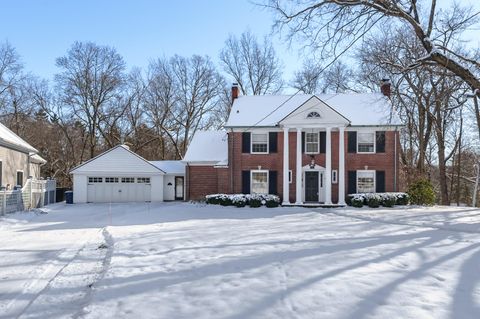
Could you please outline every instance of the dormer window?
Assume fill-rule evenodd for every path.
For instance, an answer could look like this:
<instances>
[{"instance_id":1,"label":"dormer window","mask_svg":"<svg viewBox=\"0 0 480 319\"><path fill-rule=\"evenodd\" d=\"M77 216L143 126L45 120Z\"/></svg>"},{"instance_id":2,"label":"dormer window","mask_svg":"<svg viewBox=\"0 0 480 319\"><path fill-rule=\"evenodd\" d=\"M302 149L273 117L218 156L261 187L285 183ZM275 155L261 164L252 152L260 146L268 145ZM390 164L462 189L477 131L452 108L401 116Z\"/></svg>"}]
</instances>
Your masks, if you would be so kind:
<instances>
[{"instance_id":1,"label":"dormer window","mask_svg":"<svg viewBox=\"0 0 480 319\"><path fill-rule=\"evenodd\" d=\"M320 118L320 114L318 112L314 111L310 112L307 116L307 118Z\"/></svg>"}]
</instances>

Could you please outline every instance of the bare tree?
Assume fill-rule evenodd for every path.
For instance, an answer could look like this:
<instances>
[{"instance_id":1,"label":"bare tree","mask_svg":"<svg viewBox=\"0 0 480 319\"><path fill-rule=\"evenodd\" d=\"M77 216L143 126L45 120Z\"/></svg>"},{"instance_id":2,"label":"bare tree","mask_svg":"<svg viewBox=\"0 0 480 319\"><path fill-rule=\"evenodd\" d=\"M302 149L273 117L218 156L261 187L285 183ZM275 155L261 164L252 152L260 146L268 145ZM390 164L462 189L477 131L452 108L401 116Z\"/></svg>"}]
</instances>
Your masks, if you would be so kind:
<instances>
[{"instance_id":1,"label":"bare tree","mask_svg":"<svg viewBox=\"0 0 480 319\"><path fill-rule=\"evenodd\" d=\"M89 139L88 144L90 157L95 156L99 137L103 136L109 145L114 143L106 136L122 115L125 109L119 109L117 104L119 92L124 82L124 74L125 64L122 57L112 48L105 46L100 46L90 42L75 42L66 55L57 59L56 64L62 71L55 76L57 89L60 93L59 101L85 126Z\"/></svg>"},{"instance_id":2,"label":"bare tree","mask_svg":"<svg viewBox=\"0 0 480 319\"><path fill-rule=\"evenodd\" d=\"M408 32L418 40L423 50L422 57L410 59L407 69L423 65L434 65L447 70L460 78L468 84L475 94L480 96L480 62L476 59L473 52L465 52L459 49L459 40L463 32L477 23L480 12L476 11L471 7L463 6L454 1L450 8L438 9L437 0L422 1L412 0L312 0L300 1L268 0L264 6L272 9L276 15L275 26L280 29L287 28L290 39L299 37L309 42L314 49L320 52L322 56L336 56L373 30L375 25L381 20L386 20L390 23L408 26Z\"/></svg>"},{"instance_id":3,"label":"bare tree","mask_svg":"<svg viewBox=\"0 0 480 319\"><path fill-rule=\"evenodd\" d=\"M224 49L220 52L220 59L226 73L233 77L234 81L237 82L243 95L257 95L277 93L282 89L283 84L281 68L281 63L275 52L272 43L265 37L262 44L257 39L250 31L246 31L238 38L232 35L226 40Z\"/></svg>"},{"instance_id":4,"label":"bare tree","mask_svg":"<svg viewBox=\"0 0 480 319\"><path fill-rule=\"evenodd\" d=\"M8 42L0 43L0 111L6 113L7 105L11 103L10 94L15 88L22 77L22 72L23 66L20 60L20 57L13 46Z\"/></svg>"},{"instance_id":5,"label":"bare tree","mask_svg":"<svg viewBox=\"0 0 480 319\"><path fill-rule=\"evenodd\" d=\"M209 115L219 108L220 104L220 97L223 91L225 84L223 77L218 73L215 67L209 58L195 55L190 58L181 57L176 55L170 61L176 86L176 95L177 97L176 106L173 111L174 117L180 128L181 143L179 148L181 157L185 154L188 145L195 132L199 129L208 129L212 124Z\"/></svg>"},{"instance_id":6,"label":"bare tree","mask_svg":"<svg viewBox=\"0 0 480 319\"><path fill-rule=\"evenodd\" d=\"M340 61L337 61L333 63L327 68L317 64L310 59L305 61L301 70L295 72L291 86L307 94L322 93L343 93L349 91L354 91L355 83L355 73L348 65Z\"/></svg>"}]
</instances>

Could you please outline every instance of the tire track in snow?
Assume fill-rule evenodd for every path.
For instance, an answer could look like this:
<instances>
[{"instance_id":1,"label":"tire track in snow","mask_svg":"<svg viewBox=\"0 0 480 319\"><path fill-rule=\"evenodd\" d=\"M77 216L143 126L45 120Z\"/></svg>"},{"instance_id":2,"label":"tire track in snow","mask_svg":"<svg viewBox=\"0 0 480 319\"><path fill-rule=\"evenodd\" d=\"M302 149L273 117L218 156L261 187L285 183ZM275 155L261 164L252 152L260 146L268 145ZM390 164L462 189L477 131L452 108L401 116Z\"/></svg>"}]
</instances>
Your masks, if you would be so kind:
<instances>
[{"instance_id":1,"label":"tire track in snow","mask_svg":"<svg viewBox=\"0 0 480 319\"><path fill-rule=\"evenodd\" d=\"M109 267L113 251L113 240L107 229L103 228L100 236L100 231L96 233L96 236L85 243L76 253L48 282L16 317L17 319L22 318L38 318L61 317L78 318L84 315L84 309L91 300L95 284L99 281L104 278L105 274Z\"/></svg>"},{"instance_id":2,"label":"tire track in snow","mask_svg":"<svg viewBox=\"0 0 480 319\"><path fill-rule=\"evenodd\" d=\"M319 212L325 214L332 214L337 216L365 221L371 222L375 222L384 224L406 226L419 227L435 229L454 232L462 233L479 234L480 230L460 229L455 227L451 227L439 225L432 224L427 222L414 223L395 220L387 220L378 218L374 218L366 216L360 216L352 214L343 213L333 210L326 212L320 210L316 210Z\"/></svg>"},{"instance_id":3,"label":"tire track in snow","mask_svg":"<svg viewBox=\"0 0 480 319\"><path fill-rule=\"evenodd\" d=\"M104 277L110 266L111 260L113 255L114 247L114 242L113 238L107 229L108 225L107 227L103 228L102 233L104 240L106 252L104 257L102 261L102 266L100 271L97 277L93 283L88 286L88 290L79 310L71 317L75 319L83 317L86 313L85 309L90 303L94 292L93 289L95 288L96 284L100 282Z\"/></svg>"}]
</instances>

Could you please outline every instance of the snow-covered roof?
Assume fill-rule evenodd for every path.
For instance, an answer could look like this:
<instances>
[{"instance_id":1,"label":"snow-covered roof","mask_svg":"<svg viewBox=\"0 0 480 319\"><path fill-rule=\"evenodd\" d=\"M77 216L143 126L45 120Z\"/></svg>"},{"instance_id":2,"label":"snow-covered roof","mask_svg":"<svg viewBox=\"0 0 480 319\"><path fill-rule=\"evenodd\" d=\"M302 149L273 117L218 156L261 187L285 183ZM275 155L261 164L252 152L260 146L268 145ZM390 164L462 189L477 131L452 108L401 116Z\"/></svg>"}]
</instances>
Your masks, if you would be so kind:
<instances>
[{"instance_id":1,"label":"snow-covered roof","mask_svg":"<svg viewBox=\"0 0 480 319\"><path fill-rule=\"evenodd\" d=\"M37 153L38 151L24 140L17 135L5 126L4 125L0 123L0 145L4 145L18 150L23 151Z\"/></svg>"},{"instance_id":2,"label":"snow-covered roof","mask_svg":"<svg viewBox=\"0 0 480 319\"><path fill-rule=\"evenodd\" d=\"M134 174L161 175L166 173L137 154L129 150L128 146L122 145L118 145L81 164L73 169L70 173L73 174L86 174L90 173L101 174L125 174L123 175Z\"/></svg>"},{"instance_id":3,"label":"snow-covered roof","mask_svg":"<svg viewBox=\"0 0 480 319\"><path fill-rule=\"evenodd\" d=\"M350 125L355 126L401 125L399 118L395 114L390 121L390 114L392 106L389 100L382 93L342 93L340 94L320 94L314 95L308 94L286 95L270 95L248 96L241 96L235 99L226 127L248 127L252 126L261 127L269 127L277 125L290 114L298 108L314 97L316 97L328 106L350 121Z\"/></svg>"},{"instance_id":4,"label":"snow-covered roof","mask_svg":"<svg viewBox=\"0 0 480 319\"><path fill-rule=\"evenodd\" d=\"M163 160L161 161L150 161L151 165L152 164L163 171L167 174L172 174L181 175L185 174L185 168L186 164L184 162L176 160Z\"/></svg>"},{"instance_id":5,"label":"snow-covered roof","mask_svg":"<svg viewBox=\"0 0 480 319\"><path fill-rule=\"evenodd\" d=\"M45 164L47 161L40 156L41 155L35 154L30 154L31 162L34 163L41 164Z\"/></svg>"},{"instance_id":6,"label":"snow-covered roof","mask_svg":"<svg viewBox=\"0 0 480 319\"><path fill-rule=\"evenodd\" d=\"M192 162L211 163L215 164L219 162L224 162L228 157L228 146L227 135L225 131L197 131L193 137L183 160L185 162Z\"/></svg>"}]
</instances>

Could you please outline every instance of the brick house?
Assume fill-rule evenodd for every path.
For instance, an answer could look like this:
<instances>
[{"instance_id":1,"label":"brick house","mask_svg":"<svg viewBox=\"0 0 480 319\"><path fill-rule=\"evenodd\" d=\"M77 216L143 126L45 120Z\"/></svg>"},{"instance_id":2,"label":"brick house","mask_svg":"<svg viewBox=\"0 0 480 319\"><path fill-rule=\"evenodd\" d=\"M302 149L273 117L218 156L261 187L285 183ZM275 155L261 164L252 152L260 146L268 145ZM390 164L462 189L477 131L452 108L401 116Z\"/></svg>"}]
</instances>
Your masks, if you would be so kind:
<instances>
[{"instance_id":1,"label":"brick house","mask_svg":"<svg viewBox=\"0 0 480 319\"><path fill-rule=\"evenodd\" d=\"M196 132L184 159L186 163L186 194L188 199L202 199L206 194L221 193L262 193L279 194L284 205L293 204L298 205L307 203L345 205L345 194L368 192L390 192L398 190L399 129L401 124L392 107L388 97L390 90L389 84L387 80L382 84L381 93L351 94L238 96L238 87L232 87L233 106L224 131Z\"/></svg>"}]
</instances>

